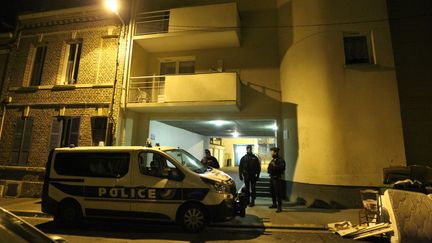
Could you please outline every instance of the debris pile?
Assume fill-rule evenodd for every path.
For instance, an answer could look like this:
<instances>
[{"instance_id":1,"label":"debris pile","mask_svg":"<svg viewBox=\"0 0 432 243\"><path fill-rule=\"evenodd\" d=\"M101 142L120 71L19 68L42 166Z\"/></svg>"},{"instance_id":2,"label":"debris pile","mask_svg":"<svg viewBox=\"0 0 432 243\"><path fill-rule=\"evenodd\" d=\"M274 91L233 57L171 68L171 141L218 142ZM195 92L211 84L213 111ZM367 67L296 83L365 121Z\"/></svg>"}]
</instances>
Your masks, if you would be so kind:
<instances>
[{"instance_id":1,"label":"debris pile","mask_svg":"<svg viewBox=\"0 0 432 243\"><path fill-rule=\"evenodd\" d=\"M382 235L393 231L389 223L380 223L367 226L368 225L354 225L349 221L343 221L341 222L331 223L327 225L329 230L343 237L347 237L352 238L355 240L362 239L367 237L376 236L384 236Z\"/></svg>"}]
</instances>

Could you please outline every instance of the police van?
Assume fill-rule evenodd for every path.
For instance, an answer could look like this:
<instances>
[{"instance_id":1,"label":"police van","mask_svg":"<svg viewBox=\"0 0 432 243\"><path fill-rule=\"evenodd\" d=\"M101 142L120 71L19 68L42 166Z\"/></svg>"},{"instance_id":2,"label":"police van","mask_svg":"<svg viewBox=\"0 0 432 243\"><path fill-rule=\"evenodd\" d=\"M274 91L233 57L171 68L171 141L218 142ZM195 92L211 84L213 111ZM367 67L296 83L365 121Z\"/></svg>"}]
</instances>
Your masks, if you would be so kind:
<instances>
[{"instance_id":1,"label":"police van","mask_svg":"<svg viewBox=\"0 0 432 243\"><path fill-rule=\"evenodd\" d=\"M209 167L205 167L194 157L186 151L178 148L168 147L154 147L124 146L120 147L83 147L57 148L51 151L47 162L42 197L42 212L54 215L54 220L69 224L75 224L84 217L139 219L173 221L180 223L186 230L194 232L202 230L210 222L217 222L231 220L237 213L244 217L244 206L238 198L235 183L225 172Z\"/></svg>"}]
</instances>

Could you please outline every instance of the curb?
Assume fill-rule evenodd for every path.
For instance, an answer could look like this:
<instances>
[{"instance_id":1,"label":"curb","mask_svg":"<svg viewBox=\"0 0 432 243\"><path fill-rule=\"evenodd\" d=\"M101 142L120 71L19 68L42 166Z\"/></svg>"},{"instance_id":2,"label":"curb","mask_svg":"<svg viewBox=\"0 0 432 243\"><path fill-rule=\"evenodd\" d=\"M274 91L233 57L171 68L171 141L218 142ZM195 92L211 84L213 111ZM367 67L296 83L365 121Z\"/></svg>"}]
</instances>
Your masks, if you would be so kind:
<instances>
[{"instance_id":1,"label":"curb","mask_svg":"<svg viewBox=\"0 0 432 243\"><path fill-rule=\"evenodd\" d=\"M266 223L262 224L264 225L246 225L236 224L232 225L228 224L211 224L210 227L232 228L256 229L282 229L301 230L308 230L315 231L317 230L326 231L328 230L326 226L316 225L274 225Z\"/></svg>"},{"instance_id":2,"label":"curb","mask_svg":"<svg viewBox=\"0 0 432 243\"><path fill-rule=\"evenodd\" d=\"M211 227L232 228L255 229L279 229L302 230L308 230L315 231L317 230L326 231L328 230L326 226L318 225L276 225L269 223L265 223L261 225L256 225L248 224L250 225L234 224L229 224L219 223L221 224L215 223L217 224L212 224L208 225ZM36 211L22 211L16 210L18 211L10 211L14 214L20 217L25 217L46 218L52 218L52 216L48 214L42 212Z\"/></svg>"},{"instance_id":3,"label":"curb","mask_svg":"<svg viewBox=\"0 0 432 243\"><path fill-rule=\"evenodd\" d=\"M28 217L45 218L52 218L52 216L48 214L42 212L34 211L9 211L12 213L18 216L23 217Z\"/></svg>"}]
</instances>

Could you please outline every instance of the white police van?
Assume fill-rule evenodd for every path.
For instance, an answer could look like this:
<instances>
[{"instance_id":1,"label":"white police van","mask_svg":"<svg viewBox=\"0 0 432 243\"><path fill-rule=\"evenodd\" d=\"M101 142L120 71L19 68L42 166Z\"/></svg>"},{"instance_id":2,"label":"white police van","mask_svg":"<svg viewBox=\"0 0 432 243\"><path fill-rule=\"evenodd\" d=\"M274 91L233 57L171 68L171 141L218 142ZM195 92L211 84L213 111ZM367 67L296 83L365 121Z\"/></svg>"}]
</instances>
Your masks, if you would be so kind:
<instances>
[{"instance_id":1,"label":"white police van","mask_svg":"<svg viewBox=\"0 0 432 243\"><path fill-rule=\"evenodd\" d=\"M42 196L42 212L54 215L54 219L67 224L73 224L77 222L83 217L103 217L128 219L135 218L176 221L182 225L186 230L194 232L202 230L210 222L228 221L238 214L244 216L244 205L239 202L234 181L226 174L219 170L205 167L195 158L185 150L169 147L153 147L124 146L120 147L89 147L57 148L50 152L46 167L46 172Z\"/></svg>"}]
</instances>

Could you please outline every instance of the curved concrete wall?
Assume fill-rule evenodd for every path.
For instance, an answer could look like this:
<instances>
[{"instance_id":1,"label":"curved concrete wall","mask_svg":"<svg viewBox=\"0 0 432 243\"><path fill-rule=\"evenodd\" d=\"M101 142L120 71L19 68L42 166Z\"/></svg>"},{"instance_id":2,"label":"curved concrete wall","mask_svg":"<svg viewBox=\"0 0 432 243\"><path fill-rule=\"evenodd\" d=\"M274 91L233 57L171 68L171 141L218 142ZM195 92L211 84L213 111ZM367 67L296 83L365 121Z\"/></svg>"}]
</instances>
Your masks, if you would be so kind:
<instances>
[{"instance_id":1,"label":"curved concrete wall","mask_svg":"<svg viewBox=\"0 0 432 243\"><path fill-rule=\"evenodd\" d=\"M350 0L281 0L278 1L279 25L280 72L282 95L283 137L285 156L288 163L286 179L290 181L334 185L358 185L365 186L382 184L382 168L394 165L405 165L405 159L399 103L389 28L386 20L387 16L386 2L382 0L366 0L362 1ZM376 65L345 65L343 42L343 32L371 33L375 49Z\"/></svg>"}]
</instances>

